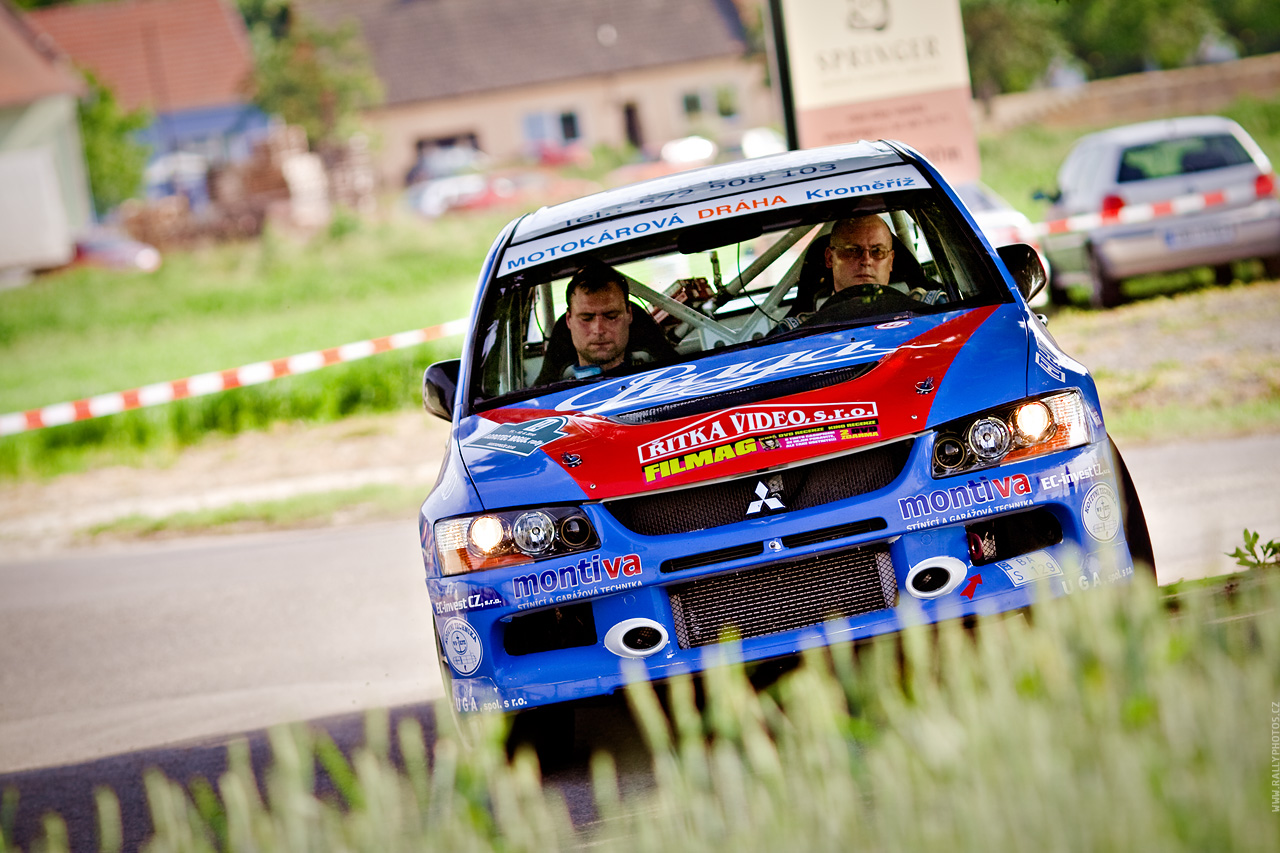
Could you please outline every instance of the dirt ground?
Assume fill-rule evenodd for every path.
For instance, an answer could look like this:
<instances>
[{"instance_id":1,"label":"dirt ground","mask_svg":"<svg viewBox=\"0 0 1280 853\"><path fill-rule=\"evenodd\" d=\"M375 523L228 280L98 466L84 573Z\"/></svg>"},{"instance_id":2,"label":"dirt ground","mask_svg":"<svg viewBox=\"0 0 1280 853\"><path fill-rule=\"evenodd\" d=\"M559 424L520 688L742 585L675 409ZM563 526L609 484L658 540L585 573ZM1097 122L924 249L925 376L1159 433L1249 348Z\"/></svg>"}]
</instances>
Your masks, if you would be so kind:
<instances>
[{"instance_id":1,"label":"dirt ground","mask_svg":"<svg viewBox=\"0 0 1280 853\"><path fill-rule=\"evenodd\" d=\"M1280 397L1280 282L1265 282L1219 289L1207 289L1136 302L1108 312L1073 311L1051 318L1048 328L1065 351L1086 365L1097 380L1105 412L1117 407L1142 408L1158 406L1217 407Z\"/></svg>"},{"instance_id":2,"label":"dirt ground","mask_svg":"<svg viewBox=\"0 0 1280 853\"><path fill-rule=\"evenodd\" d=\"M164 465L105 468L46 481L0 484L0 560L19 559L73 547L102 546L82 535L85 528L132 515L161 517L179 512L274 500L303 493L333 491L374 483L419 487L424 499L438 471L447 435L446 423L419 410L386 416L357 418L321 426L282 425L270 431L210 440ZM1280 396L1280 283L1261 283L1140 301L1108 312L1067 312L1051 318L1049 329L1066 351L1087 365L1098 379L1105 408L1179 404L1209 407Z\"/></svg>"}]
</instances>

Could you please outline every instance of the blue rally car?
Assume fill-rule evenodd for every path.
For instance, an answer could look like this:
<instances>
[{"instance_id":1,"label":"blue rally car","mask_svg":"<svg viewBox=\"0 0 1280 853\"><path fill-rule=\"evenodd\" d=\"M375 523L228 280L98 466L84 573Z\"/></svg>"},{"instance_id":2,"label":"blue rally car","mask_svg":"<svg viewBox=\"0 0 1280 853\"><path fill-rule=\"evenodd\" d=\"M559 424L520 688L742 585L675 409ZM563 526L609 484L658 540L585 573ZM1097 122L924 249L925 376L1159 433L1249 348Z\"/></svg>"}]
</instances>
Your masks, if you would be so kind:
<instances>
[{"instance_id":1,"label":"blue rally car","mask_svg":"<svg viewBox=\"0 0 1280 853\"><path fill-rule=\"evenodd\" d=\"M746 662L786 657L808 647L896 632L912 619L934 620L1023 609L1041 586L1062 595L1125 579L1153 562L1145 522L1123 462L1106 434L1094 383L1084 367L1061 350L1025 301L1046 283L1036 251L1020 243L994 252L950 186L920 154L893 142L862 142L710 167L605 192L522 216L503 229L486 258L461 359L433 364L424 376L424 405L453 424L446 460L420 515L421 540L444 680L457 712L536 712L564 732L566 703L621 689L636 665L653 680L701 670L707 647L732 639Z\"/></svg>"}]
</instances>

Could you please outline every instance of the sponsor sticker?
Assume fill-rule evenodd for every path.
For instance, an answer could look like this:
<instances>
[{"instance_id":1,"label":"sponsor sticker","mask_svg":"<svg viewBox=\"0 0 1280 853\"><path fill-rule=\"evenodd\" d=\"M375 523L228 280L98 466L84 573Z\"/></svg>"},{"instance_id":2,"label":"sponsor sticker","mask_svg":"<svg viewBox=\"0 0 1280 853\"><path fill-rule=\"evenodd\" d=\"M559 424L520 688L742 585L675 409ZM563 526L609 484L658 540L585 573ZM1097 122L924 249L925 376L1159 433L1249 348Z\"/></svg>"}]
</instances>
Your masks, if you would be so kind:
<instances>
[{"instance_id":1,"label":"sponsor sticker","mask_svg":"<svg viewBox=\"0 0 1280 853\"><path fill-rule=\"evenodd\" d=\"M910 321L906 320L897 320L883 323L876 325L874 328L878 330L890 330L905 327L910 325Z\"/></svg>"},{"instance_id":2,"label":"sponsor sticker","mask_svg":"<svg viewBox=\"0 0 1280 853\"><path fill-rule=\"evenodd\" d=\"M446 621L442 634L442 642L447 659L454 670L459 674L465 676L473 674L479 667L483 657L483 648L480 637L473 627L465 619L454 617Z\"/></svg>"},{"instance_id":3,"label":"sponsor sticker","mask_svg":"<svg viewBox=\"0 0 1280 853\"><path fill-rule=\"evenodd\" d=\"M635 553L611 558L596 554L559 567L545 569L514 577L512 581L513 596L519 609L538 607L595 595L614 592L639 586L641 581L632 579L643 572L639 556Z\"/></svg>"},{"instance_id":4,"label":"sponsor sticker","mask_svg":"<svg viewBox=\"0 0 1280 853\"><path fill-rule=\"evenodd\" d=\"M504 701L496 686L490 679L481 677L469 679L456 678L452 680L452 691L455 710L465 713L501 711L504 706ZM522 707L527 703L521 698L517 706ZM507 707L512 706L508 700Z\"/></svg>"},{"instance_id":5,"label":"sponsor sticker","mask_svg":"<svg viewBox=\"0 0 1280 853\"><path fill-rule=\"evenodd\" d=\"M1075 468L1067 467L1062 472L1041 476L1038 481L1042 490L1049 491L1060 489L1068 489L1084 482L1104 476L1110 475L1111 471L1100 462L1096 462L1083 468L1079 467Z\"/></svg>"},{"instance_id":6,"label":"sponsor sticker","mask_svg":"<svg viewBox=\"0 0 1280 853\"><path fill-rule=\"evenodd\" d=\"M1081 511L1085 528L1092 537L1101 542L1110 542L1115 538L1120 528L1122 519L1119 501L1113 488L1105 483L1098 483L1087 492L1083 501Z\"/></svg>"},{"instance_id":7,"label":"sponsor sticker","mask_svg":"<svg viewBox=\"0 0 1280 853\"><path fill-rule=\"evenodd\" d=\"M447 584L429 580L428 584L435 613L440 616L486 609L491 607L500 606L506 603L498 592L488 587L472 587L457 583Z\"/></svg>"},{"instance_id":8,"label":"sponsor sticker","mask_svg":"<svg viewBox=\"0 0 1280 853\"><path fill-rule=\"evenodd\" d=\"M1065 382L1066 378L1065 371L1055 358L1051 355L1043 351L1038 351L1035 357L1036 363L1049 375L1060 382Z\"/></svg>"},{"instance_id":9,"label":"sponsor sticker","mask_svg":"<svg viewBox=\"0 0 1280 853\"><path fill-rule=\"evenodd\" d=\"M900 498L898 502L903 521L919 520L906 526L909 531L974 518L996 511L1004 511L1032 504L1033 487L1027 475L1019 473L1000 478L982 477L946 488Z\"/></svg>"},{"instance_id":10,"label":"sponsor sticker","mask_svg":"<svg viewBox=\"0 0 1280 853\"><path fill-rule=\"evenodd\" d=\"M602 221L513 246L503 254L498 275L516 272L548 261L687 226L772 209L802 205L831 199L915 189L926 185L919 172L912 166L895 166L874 171L821 178L794 185L771 187L751 187L749 182L743 182L743 192L731 196L694 202Z\"/></svg>"},{"instance_id":11,"label":"sponsor sticker","mask_svg":"<svg viewBox=\"0 0 1280 853\"><path fill-rule=\"evenodd\" d=\"M800 428L770 435L743 438L735 442L721 444L643 465L642 470L646 483L652 482L754 453L879 437L879 422L874 416L858 420L830 423Z\"/></svg>"},{"instance_id":12,"label":"sponsor sticker","mask_svg":"<svg viewBox=\"0 0 1280 853\"><path fill-rule=\"evenodd\" d=\"M734 442L744 437L772 433L790 436L808 432L819 432L876 419L878 412L875 402L840 402L825 404L801 404L782 406L771 404L751 405L713 414L682 428L640 445L637 450L641 464Z\"/></svg>"},{"instance_id":13,"label":"sponsor sticker","mask_svg":"<svg viewBox=\"0 0 1280 853\"><path fill-rule=\"evenodd\" d=\"M566 417L556 416L520 423L500 424L494 429L482 435L474 437L464 444L468 447L476 447L519 455L527 457L543 446L565 435L563 428L567 421Z\"/></svg>"},{"instance_id":14,"label":"sponsor sticker","mask_svg":"<svg viewBox=\"0 0 1280 853\"><path fill-rule=\"evenodd\" d=\"M1042 551L1036 551L997 563L998 566L1015 586L1021 586L1050 577L1064 575L1061 567L1049 553Z\"/></svg>"},{"instance_id":15,"label":"sponsor sticker","mask_svg":"<svg viewBox=\"0 0 1280 853\"><path fill-rule=\"evenodd\" d=\"M940 346L938 342L904 344L894 347L884 347L869 341L854 341L815 349L794 351L709 368L697 363L678 364L654 369L641 374L595 384L565 399L556 406L557 411L580 411L590 414L602 414L618 410L634 410L664 403L717 394L758 383L845 365L877 360L901 350L929 350Z\"/></svg>"}]
</instances>

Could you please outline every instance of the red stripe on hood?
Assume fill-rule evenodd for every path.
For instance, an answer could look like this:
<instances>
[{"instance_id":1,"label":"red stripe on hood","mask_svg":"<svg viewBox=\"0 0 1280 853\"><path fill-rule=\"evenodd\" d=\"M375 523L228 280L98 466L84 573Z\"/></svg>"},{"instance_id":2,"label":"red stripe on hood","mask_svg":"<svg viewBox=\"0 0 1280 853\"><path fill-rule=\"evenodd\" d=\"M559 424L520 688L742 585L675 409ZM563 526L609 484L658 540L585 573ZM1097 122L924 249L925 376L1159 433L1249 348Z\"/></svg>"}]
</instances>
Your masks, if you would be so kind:
<instances>
[{"instance_id":1,"label":"red stripe on hood","mask_svg":"<svg viewBox=\"0 0 1280 853\"><path fill-rule=\"evenodd\" d=\"M863 376L835 385L755 403L655 423L627 425L600 416L527 409L497 410L484 416L502 424L554 416L565 417L564 436L541 447L593 499L610 498L752 472L849 450L919 432L927 423L935 393L958 352L996 308L975 308L902 344Z\"/></svg>"}]
</instances>

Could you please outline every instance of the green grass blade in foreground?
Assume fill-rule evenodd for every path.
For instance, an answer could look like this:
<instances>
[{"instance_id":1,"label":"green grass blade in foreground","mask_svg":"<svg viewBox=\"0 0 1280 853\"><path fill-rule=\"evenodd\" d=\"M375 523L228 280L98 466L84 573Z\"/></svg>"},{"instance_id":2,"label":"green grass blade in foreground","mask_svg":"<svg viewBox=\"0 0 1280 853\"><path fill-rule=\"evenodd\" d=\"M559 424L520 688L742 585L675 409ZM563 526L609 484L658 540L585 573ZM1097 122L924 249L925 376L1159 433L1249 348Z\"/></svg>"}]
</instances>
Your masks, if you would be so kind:
<instances>
[{"instance_id":1,"label":"green grass blade in foreground","mask_svg":"<svg viewBox=\"0 0 1280 853\"><path fill-rule=\"evenodd\" d=\"M594 786L609 822L574 833L557 794L543 790L529 752L507 762L500 730L483 719L464 748L444 706L436 710L441 732L429 763L415 721L402 722L400 736L407 770L387 761L385 719L370 720L377 733L350 759L359 793L345 805L315 797L312 774L317 740L301 728L274 736L275 761L263 803L242 755L220 783L226 824L213 828L178 784L148 784L157 833L154 850L206 850L225 837L225 849L266 851L549 850L587 845L602 851L841 849L1271 851L1280 839L1280 825L1272 811L1271 726L1280 692L1280 634L1272 625L1280 597L1280 571L1261 571L1242 576L1231 596L1202 587L1170 600L1145 579L1037 604L1027 618L988 619L969 632L956 623L908 629L901 639L877 641L855 655L848 645L808 653L799 669L758 695L737 665L709 672L702 709L688 680L671 684L666 716L651 685L639 683L630 696L655 751L653 789L635 792L622 809L612 761L593 761Z\"/></svg>"}]
</instances>

